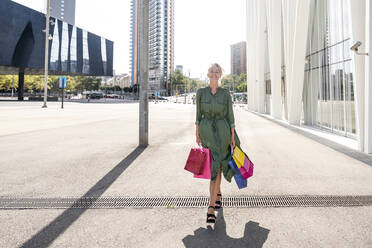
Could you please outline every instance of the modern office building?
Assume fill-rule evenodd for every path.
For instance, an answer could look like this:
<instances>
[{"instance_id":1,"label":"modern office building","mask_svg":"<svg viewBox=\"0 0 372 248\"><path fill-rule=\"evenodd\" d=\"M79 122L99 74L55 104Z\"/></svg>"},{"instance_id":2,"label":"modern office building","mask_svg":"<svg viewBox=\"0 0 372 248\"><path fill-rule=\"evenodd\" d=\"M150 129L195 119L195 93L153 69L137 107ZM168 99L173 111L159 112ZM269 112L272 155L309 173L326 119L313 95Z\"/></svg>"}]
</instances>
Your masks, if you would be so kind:
<instances>
[{"instance_id":1,"label":"modern office building","mask_svg":"<svg viewBox=\"0 0 372 248\"><path fill-rule=\"evenodd\" d=\"M46 18L44 14L9 0L2 0L0 3L0 74L19 74L19 99L23 100L23 80L25 74L44 74L45 40L45 24ZM50 18L49 43L49 74L54 75L76 75L99 76L113 76L113 42L60 20L54 18Z\"/></svg>"},{"instance_id":2,"label":"modern office building","mask_svg":"<svg viewBox=\"0 0 372 248\"><path fill-rule=\"evenodd\" d=\"M231 58L231 75L237 75L246 74L247 70L246 59L246 43L245 41L235 44L231 45L231 50L230 54Z\"/></svg>"},{"instance_id":3,"label":"modern office building","mask_svg":"<svg viewBox=\"0 0 372 248\"><path fill-rule=\"evenodd\" d=\"M75 25L75 14L76 0L50 0L51 16L72 25Z\"/></svg>"},{"instance_id":4,"label":"modern office building","mask_svg":"<svg viewBox=\"0 0 372 248\"><path fill-rule=\"evenodd\" d=\"M372 153L372 82L370 75L372 62L370 57L362 53L372 51L370 39L372 34L370 12L372 7L367 0L272 0L265 1L257 0L247 0L247 40L248 108L252 111L270 115L275 119L283 120L289 124L299 126L324 133L344 144L348 144L358 150L367 153ZM351 49L355 43L358 48L359 54Z\"/></svg>"},{"instance_id":5,"label":"modern office building","mask_svg":"<svg viewBox=\"0 0 372 248\"><path fill-rule=\"evenodd\" d=\"M108 78L108 79L103 81L105 86L118 86L123 89L123 88L128 87L130 87L130 79L128 74L126 73L123 74L115 75L112 77Z\"/></svg>"},{"instance_id":6,"label":"modern office building","mask_svg":"<svg viewBox=\"0 0 372 248\"><path fill-rule=\"evenodd\" d=\"M174 65L174 0L149 0L149 92L150 94L158 90L163 95L168 94L169 88L169 83L170 75L173 71ZM131 85L138 84L138 26L138 0L131 0L131 21L130 56Z\"/></svg>"}]
</instances>

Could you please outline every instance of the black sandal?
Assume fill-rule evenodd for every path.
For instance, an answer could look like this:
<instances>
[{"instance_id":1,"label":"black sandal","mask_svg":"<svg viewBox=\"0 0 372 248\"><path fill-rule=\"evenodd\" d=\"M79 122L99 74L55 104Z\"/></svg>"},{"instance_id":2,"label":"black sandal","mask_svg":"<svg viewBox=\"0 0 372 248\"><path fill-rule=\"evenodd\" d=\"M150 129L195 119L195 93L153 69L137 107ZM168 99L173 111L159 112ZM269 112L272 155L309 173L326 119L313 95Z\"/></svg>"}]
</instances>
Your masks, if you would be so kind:
<instances>
[{"instance_id":1,"label":"black sandal","mask_svg":"<svg viewBox=\"0 0 372 248\"><path fill-rule=\"evenodd\" d=\"M218 205L215 205L215 209L220 209L221 207L221 203L222 205L221 201L217 201L214 203ZM221 196L222 198L222 194L217 194L217 196Z\"/></svg>"},{"instance_id":2,"label":"black sandal","mask_svg":"<svg viewBox=\"0 0 372 248\"><path fill-rule=\"evenodd\" d=\"M207 221L205 222L210 223L215 223L216 219L216 218L215 214L211 214L207 213ZM215 207L213 206L209 206L208 209L211 208L215 209ZM213 217L215 219L210 219Z\"/></svg>"}]
</instances>

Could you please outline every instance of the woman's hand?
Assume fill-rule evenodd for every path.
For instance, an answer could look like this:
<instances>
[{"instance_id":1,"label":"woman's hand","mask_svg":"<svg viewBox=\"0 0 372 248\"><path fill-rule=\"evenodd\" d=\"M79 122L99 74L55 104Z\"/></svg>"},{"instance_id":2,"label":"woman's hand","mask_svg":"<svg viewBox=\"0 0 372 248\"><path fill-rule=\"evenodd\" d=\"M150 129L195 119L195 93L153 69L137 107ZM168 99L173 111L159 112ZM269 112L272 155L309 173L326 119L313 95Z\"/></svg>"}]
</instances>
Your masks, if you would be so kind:
<instances>
[{"instance_id":1,"label":"woman's hand","mask_svg":"<svg viewBox=\"0 0 372 248\"><path fill-rule=\"evenodd\" d=\"M201 139L199 135L196 135L196 142L200 147L201 143Z\"/></svg>"}]
</instances>

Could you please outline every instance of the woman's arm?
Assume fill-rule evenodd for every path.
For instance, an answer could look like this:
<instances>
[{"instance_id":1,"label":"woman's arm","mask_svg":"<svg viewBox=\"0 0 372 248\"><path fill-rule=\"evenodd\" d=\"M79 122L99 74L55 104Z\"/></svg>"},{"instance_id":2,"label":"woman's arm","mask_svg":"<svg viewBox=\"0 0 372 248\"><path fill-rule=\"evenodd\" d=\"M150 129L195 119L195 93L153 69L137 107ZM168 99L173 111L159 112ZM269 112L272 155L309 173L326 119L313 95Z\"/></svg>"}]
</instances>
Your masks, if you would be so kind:
<instances>
[{"instance_id":1,"label":"woman's arm","mask_svg":"<svg viewBox=\"0 0 372 248\"><path fill-rule=\"evenodd\" d=\"M199 126L201 118L201 108L200 104L201 94L201 89L198 89L196 95L196 118L195 125Z\"/></svg>"},{"instance_id":2,"label":"woman's arm","mask_svg":"<svg viewBox=\"0 0 372 248\"><path fill-rule=\"evenodd\" d=\"M234 132L234 128L231 128L231 139L230 144L234 149L235 145L235 141Z\"/></svg>"},{"instance_id":3,"label":"woman's arm","mask_svg":"<svg viewBox=\"0 0 372 248\"><path fill-rule=\"evenodd\" d=\"M234 134L235 124L235 120L233 111L232 100L230 93L228 93L228 111L227 116L231 131L231 141L230 143L232 147L235 147L235 139Z\"/></svg>"},{"instance_id":4,"label":"woman's arm","mask_svg":"<svg viewBox=\"0 0 372 248\"><path fill-rule=\"evenodd\" d=\"M228 96L227 117L229 124L232 129L235 128L235 120L234 116L232 103L232 99L229 92L228 94L227 92Z\"/></svg>"},{"instance_id":5,"label":"woman's arm","mask_svg":"<svg viewBox=\"0 0 372 248\"><path fill-rule=\"evenodd\" d=\"M199 145L201 145L201 139L199 135L199 125L196 125L196 143Z\"/></svg>"},{"instance_id":6,"label":"woman's arm","mask_svg":"<svg viewBox=\"0 0 372 248\"><path fill-rule=\"evenodd\" d=\"M196 129L196 142L199 146L201 144L201 140L199 134L199 126L201 118L201 109L200 102L201 94L200 90L202 89L198 89L196 96L196 119L195 123Z\"/></svg>"}]
</instances>

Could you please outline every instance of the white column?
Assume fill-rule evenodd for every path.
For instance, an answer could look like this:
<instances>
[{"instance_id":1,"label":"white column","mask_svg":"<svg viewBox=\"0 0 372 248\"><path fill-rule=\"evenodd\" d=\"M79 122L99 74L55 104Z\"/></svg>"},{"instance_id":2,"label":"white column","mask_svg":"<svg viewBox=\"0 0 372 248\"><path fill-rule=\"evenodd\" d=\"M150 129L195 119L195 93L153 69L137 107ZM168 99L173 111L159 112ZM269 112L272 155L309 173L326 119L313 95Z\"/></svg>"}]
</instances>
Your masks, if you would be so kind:
<instances>
[{"instance_id":1,"label":"white column","mask_svg":"<svg viewBox=\"0 0 372 248\"><path fill-rule=\"evenodd\" d=\"M258 89L257 88L258 106L258 113L265 113L265 100L266 96L265 77L265 48L266 50L265 41L265 33L264 33L266 26L266 2L261 0L257 0L257 10L256 14L257 18L257 22L256 29L257 27L256 35L257 41L256 60L257 68L256 72L257 72L256 76Z\"/></svg>"},{"instance_id":2,"label":"white column","mask_svg":"<svg viewBox=\"0 0 372 248\"><path fill-rule=\"evenodd\" d=\"M365 153L372 153L372 74L371 76L372 68L372 58L371 54L372 50L372 25L371 21L372 5L368 0L366 2L366 11L367 9L366 18L366 45L367 51L369 55L366 60L366 68L365 101Z\"/></svg>"},{"instance_id":3,"label":"white column","mask_svg":"<svg viewBox=\"0 0 372 248\"><path fill-rule=\"evenodd\" d=\"M296 0L282 0L282 7L283 29L284 52L285 78L285 99L288 113L289 109L289 105L290 93L289 88L290 90L292 79L291 81L292 72L291 74L292 67L291 65L294 39L293 38L294 33L293 28L294 24L293 23L295 19L295 12Z\"/></svg>"},{"instance_id":4,"label":"white column","mask_svg":"<svg viewBox=\"0 0 372 248\"><path fill-rule=\"evenodd\" d=\"M254 4L255 0L247 0L246 3L246 10L247 24L246 28L247 42L247 48L246 52L247 56L247 89L248 105L248 109L252 111L254 111L255 108L254 103L255 102L254 98L255 92L254 94L255 75L254 77L255 72L254 65L253 61L255 57L254 50L255 52L255 46L253 30L254 24L254 10L253 12Z\"/></svg>"},{"instance_id":5,"label":"white column","mask_svg":"<svg viewBox=\"0 0 372 248\"><path fill-rule=\"evenodd\" d=\"M353 54L354 68L355 103L356 115L356 131L358 142L358 148L360 151L364 151L364 140L365 131L364 127L365 121L365 109L364 105L365 103L364 99L365 95L365 56ZM352 44L355 44L356 41L362 41L362 46L358 47L360 51L366 51L365 40L365 30L366 0L350 0L351 15L352 23Z\"/></svg>"},{"instance_id":6,"label":"white column","mask_svg":"<svg viewBox=\"0 0 372 248\"><path fill-rule=\"evenodd\" d=\"M257 70L257 66L258 68L257 61L258 49L257 32L257 28L258 22L257 18L258 4L257 0L253 0L252 2L252 6L251 13L253 21L252 22L252 31L251 36L252 34L252 40L253 44L252 51L253 56L252 60L253 80L253 94L254 108L253 110L257 112L258 110L258 91Z\"/></svg>"},{"instance_id":7,"label":"white column","mask_svg":"<svg viewBox=\"0 0 372 248\"><path fill-rule=\"evenodd\" d=\"M310 0L283 0L284 9L285 11L283 17L285 21L284 24L286 26L285 31L286 34L285 39L287 39L286 46L286 67L288 87L288 121L290 124L299 125L301 116L302 106L302 96L304 76L304 70L306 49L308 34L308 22L310 7Z\"/></svg>"},{"instance_id":8,"label":"white column","mask_svg":"<svg viewBox=\"0 0 372 248\"><path fill-rule=\"evenodd\" d=\"M247 69L248 83L247 87L248 95L249 109L252 111L258 111L258 99L257 74L257 56L258 52L257 33L257 22L258 24L257 16L258 6L257 0L247 0L247 43Z\"/></svg>"},{"instance_id":9,"label":"white column","mask_svg":"<svg viewBox=\"0 0 372 248\"><path fill-rule=\"evenodd\" d=\"M271 115L277 119L281 119L282 115L281 94L281 70L282 42L282 29L281 20L282 16L281 5L281 1L275 0L266 0L267 18L268 39L269 55L270 72L271 84L271 95L272 99L271 104Z\"/></svg>"}]
</instances>

